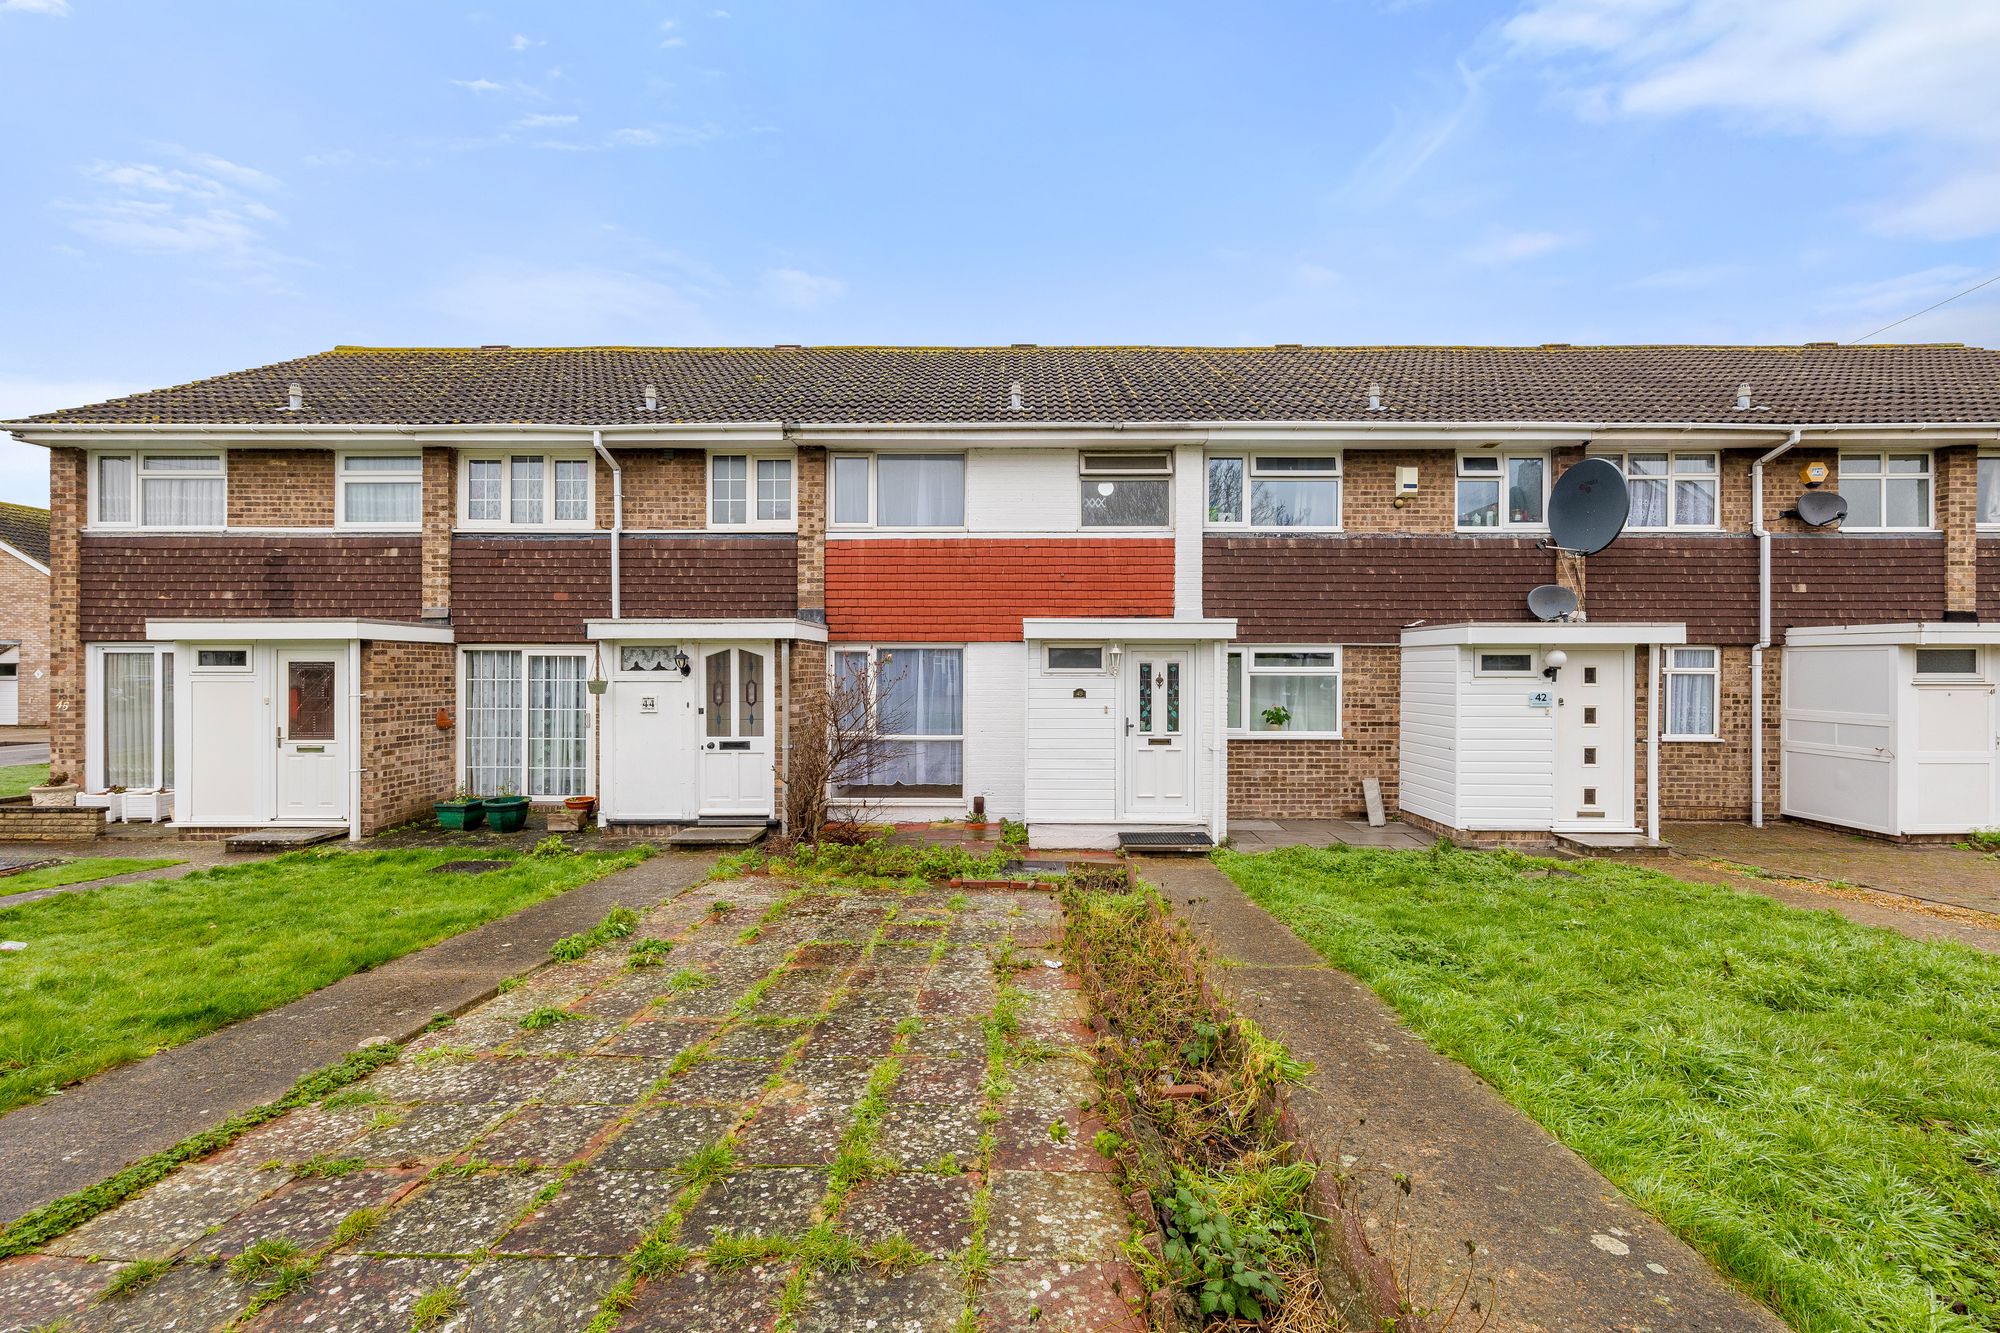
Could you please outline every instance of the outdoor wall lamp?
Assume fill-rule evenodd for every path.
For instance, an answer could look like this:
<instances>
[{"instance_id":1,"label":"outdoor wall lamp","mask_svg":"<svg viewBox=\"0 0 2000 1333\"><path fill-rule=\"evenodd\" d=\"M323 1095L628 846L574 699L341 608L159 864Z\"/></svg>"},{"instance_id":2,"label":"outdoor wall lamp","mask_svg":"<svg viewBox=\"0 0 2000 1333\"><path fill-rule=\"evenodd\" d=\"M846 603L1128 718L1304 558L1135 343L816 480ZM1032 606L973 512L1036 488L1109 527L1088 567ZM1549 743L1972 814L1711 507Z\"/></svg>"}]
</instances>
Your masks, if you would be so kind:
<instances>
[{"instance_id":1,"label":"outdoor wall lamp","mask_svg":"<svg viewBox=\"0 0 2000 1333\"><path fill-rule=\"evenodd\" d=\"M691 674L691 660L684 650L676 648L672 660L675 668L684 679Z\"/></svg>"},{"instance_id":2,"label":"outdoor wall lamp","mask_svg":"<svg viewBox=\"0 0 2000 1333\"><path fill-rule=\"evenodd\" d=\"M1545 666L1542 672L1543 676L1552 681L1557 678L1560 668L1567 663L1567 654L1558 648L1545 654L1544 658Z\"/></svg>"},{"instance_id":3,"label":"outdoor wall lamp","mask_svg":"<svg viewBox=\"0 0 2000 1333\"><path fill-rule=\"evenodd\" d=\"M1110 675L1117 675L1123 652L1122 645L1115 643L1107 645L1106 660Z\"/></svg>"}]
</instances>

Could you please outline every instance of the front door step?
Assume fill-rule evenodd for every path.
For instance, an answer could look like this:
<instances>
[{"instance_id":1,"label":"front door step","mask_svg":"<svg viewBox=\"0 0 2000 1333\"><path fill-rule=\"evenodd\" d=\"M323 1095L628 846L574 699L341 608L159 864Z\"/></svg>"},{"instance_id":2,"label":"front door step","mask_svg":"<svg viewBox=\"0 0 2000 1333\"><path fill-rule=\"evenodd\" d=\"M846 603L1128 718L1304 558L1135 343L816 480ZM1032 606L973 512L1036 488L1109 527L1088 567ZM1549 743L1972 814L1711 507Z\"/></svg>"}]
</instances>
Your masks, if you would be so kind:
<instances>
[{"instance_id":1,"label":"front door step","mask_svg":"<svg viewBox=\"0 0 2000 1333\"><path fill-rule=\"evenodd\" d=\"M1167 853L1205 854L1215 846L1207 833L1196 831L1120 831L1117 836L1119 849L1124 850Z\"/></svg>"},{"instance_id":2,"label":"front door step","mask_svg":"<svg viewBox=\"0 0 2000 1333\"><path fill-rule=\"evenodd\" d=\"M768 834L768 825L762 822L751 824L700 824L683 828L666 839L669 846L680 847L748 846L760 841Z\"/></svg>"},{"instance_id":3,"label":"front door step","mask_svg":"<svg viewBox=\"0 0 2000 1333\"><path fill-rule=\"evenodd\" d=\"M230 836L225 841L225 850L231 852L283 852L344 838L347 830L334 828L291 828L287 827L255 830Z\"/></svg>"},{"instance_id":4,"label":"front door step","mask_svg":"<svg viewBox=\"0 0 2000 1333\"><path fill-rule=\"evenodd\" d=\"M1557 832L1553 836L1558 847L1590 855L1630 852L1665 852L1670 850L1670 845L1663 841L1650 838L1640 832Z\"/></svg>"}]
</instances>

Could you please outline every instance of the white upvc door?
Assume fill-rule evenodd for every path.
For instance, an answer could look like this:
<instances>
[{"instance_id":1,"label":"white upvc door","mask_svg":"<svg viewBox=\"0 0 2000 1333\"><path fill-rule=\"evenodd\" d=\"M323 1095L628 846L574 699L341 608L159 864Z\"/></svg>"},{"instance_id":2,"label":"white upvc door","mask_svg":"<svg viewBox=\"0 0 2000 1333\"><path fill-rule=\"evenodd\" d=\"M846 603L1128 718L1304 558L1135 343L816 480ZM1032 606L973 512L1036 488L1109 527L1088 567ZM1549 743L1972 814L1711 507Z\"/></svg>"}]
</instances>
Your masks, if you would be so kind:
<instances>
[{"instance_id":1,"label":"white upvc door","mask_svg":"<svg viewBox=\"0 0 2000 1333\"><path fill-rule=\"evenodd\" d=\"M705 817L770 816L774 807L773 732L776 685L771 644L702 644L689 651L698 653L694 671L702 686L699 715L700 814Z\"/></svg>"},{"instance_id":2,"label":"white upvc door","mask_svg":"<svg viewBox=\"0 0 2000 1333\"><path fill-rule=\"evenodd\" d=\"M1566 831L1635 831L1633 775L1634 755L1634 713L1630 650L1623 649L1570 650L1567 662L1559 670L1556 688L1556 775L1554 828Z\"/></svg>"},{"instance_id":3,"label":"white upvc door","mask_svg":"<svg viewBox=\"0 0 2000 1333\"><path fill-rule=\"evenodd\" d=\"M1126 744L1124 816L1134 820L1181 819L1195 813L1194 730L1198 714L1192 654L1183 648L1161 649L1139 644L1124 654L1131 664L1123 689L1125 715L1123 728Z\"/></svg>"},{"instance_id":4,"label":"white upvc door","mask_svg":"<svg viewBox=\"0 0 2000 1333\"><path fill-rule=\"evenodd\" d=\"M607 644L616 668L608 686L605 725L605 768L602 797L606 820L691 821L698 816L700 804L700 771L697 759L701 697L698 667L691 665L689 677L683 677L671 662L675 645ZM683 645L681 651L698 654L698 645Z\"/></svg>"},{"instance_id":5,"label":"white upvc door","mask_svg":"<svg viewBox=\"0 0 2000 1333\"><path fill-rule=\"evenodd\" d=\"M290 822L335 823L347 820L346 747L352 742L345 734L345 652L335 649L298 649L277 652L275 664L279 687L276 774L276 820Z\"/></svg>"},{"instance_id":6,"label":"white upvc door","mask_svg":"<svg viewBox=\"0 0 2000 1333\"><path fill-rule=\"evenodd\" d=\"M1996 811L1995 748L2000 745L2000 719L1996 719L1995 685L1986 680L1955 680L1930 683L1919 677L1915 686L1914 807L1907 833L1963 833L2000 824L2000 811Z\"/></svg>"}]
</instances>

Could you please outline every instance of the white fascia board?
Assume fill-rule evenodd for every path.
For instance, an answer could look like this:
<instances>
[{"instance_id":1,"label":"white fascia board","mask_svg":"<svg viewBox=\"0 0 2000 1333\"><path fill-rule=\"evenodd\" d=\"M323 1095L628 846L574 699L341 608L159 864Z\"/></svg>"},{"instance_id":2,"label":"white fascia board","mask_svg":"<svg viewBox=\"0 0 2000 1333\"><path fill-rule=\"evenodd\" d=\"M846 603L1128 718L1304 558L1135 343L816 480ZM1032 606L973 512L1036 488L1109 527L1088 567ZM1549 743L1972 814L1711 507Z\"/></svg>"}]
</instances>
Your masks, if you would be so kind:
<instances>
[{"instance_id":1,"label":"white fascia board","mask_svg":"<svg viewBox=\"0 0 2000 1333\"><path fill-rule=\"evenodd\" d=\"M0 552L17 558L44 576L48 576L51 572L48 566L35 559L11 544L4 542L0 542Z\"/></svg>"},{"instance_id":2,"label":"white fascia board","mask_svg":"<svg viewBox=\"0 0 2000 1333\"><path fill-rule=\"evenodd\" d=\"M1562 623L1532 622L1472 622L1407 628L1401 632L1402 647L1453 645L1492 647L1549 646L1626 646L1656 644L1678 645L1688 643L1685 623L1653 622L1608 622Z\"/></svg>"},{"instance_id":3,"label":"white fascia board","mask_svg":"<svg viewBox=\"0 0 2000 1333\"><path fill-rule=\"evenodd\" d=\"M591 619L586 621L586 637L592 641L653 640L792 640L824 643L828 637L826 625L788 618L719 619Z\"/></svg>"},{"instance_id":4,"label":"white fascia board","mask_svg":"<svg viewBox=\"0 0 2000 1333\"><path fill-rule=\"evenodd\" d=\"M1036 617L1023 619L1023 641L1071 641L1094 640L1134 642L1172 642L1233 640L1238 632L1235 618L1067 618Z\"/></svg>"},{"instance_id":5,"label":"white fascia board","mask_svg":"<svg viewBox=\"0 0 2000 1333\"><path fill-rule=\"evenodd\" d=\"M356 640L390 642L450 644L456 641L451 627L357 619L247 618L241 619L149 619L144 623L148 641L213 642L323 642Z\"/></svg>"},{"instance_id":6,"label":"white fascia board","mask_svg":"<svg viewBox=\"0 0 2000 1333\"><path fill-rule=\"evenodd\" d=\"M1839 626L1797 627L1787 630L1784 642L1787 647L1921 646L1978 646L2000 644L2000 624L1982 623L1908 622L1904 623Z\"/></svg>"},{"instance_id":7,"label":"white fascia board","mask_svg":"<svg viewBox=\"0 0 2000 1333\"><path fill-rule=\"evenodd\" d=\"M483 425L460 423L401 425L354 423L331 425L252 424L143 424L15 423L9 428L18 440L51 447L118 448L142 447L168 441L198 440L213 447L286 445L294 447L341 449L420 444L463 447L536 444L588 445L593 431L601 433L611 447L653 445L680 447L785 443L787 436L782 422L646 423L597 426L525 423Z\"/></svg>"}]
</instances>

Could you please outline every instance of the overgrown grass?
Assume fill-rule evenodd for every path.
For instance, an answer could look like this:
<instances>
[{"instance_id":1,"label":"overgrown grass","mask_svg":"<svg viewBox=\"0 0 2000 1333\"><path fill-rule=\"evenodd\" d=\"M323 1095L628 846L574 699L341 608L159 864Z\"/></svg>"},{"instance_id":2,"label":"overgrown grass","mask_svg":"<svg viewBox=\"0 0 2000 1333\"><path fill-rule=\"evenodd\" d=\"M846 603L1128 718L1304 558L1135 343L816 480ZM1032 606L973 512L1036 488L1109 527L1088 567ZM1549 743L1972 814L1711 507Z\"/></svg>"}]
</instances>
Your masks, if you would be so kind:
<instances>
[{"instance_id":1,"label":"overgrown grass","mask_svg":"<svg viewBox=\"0 0 2000 1333\"><path fill-rule=\"evenodd\" d=\"M37 764L0 766L0 800L25 795L30 788L45 783L49 772L49 764Z\"/></svg>"},{"instance_id":2,"label":"overgrown grass","mask_svg":"<svg viewBox=\"0 0 2000 1333\"><path fill-rule=\"evenodd\" d=\"M0 896L63 886L183 864L186 858L126 858L98 857L80 859L0 878Z\"/></svg>"},{"instance_id":3,"label":"overgrown grass","mask_svg":"<svg viewBox=\"0 0 2000 1333\"><path fill-rule=\"evenodd\" d=\"M862 843L797 844L773 856L756 847L721 860L710 877L719 881L757 870L768 870L804 885L860 887L891 886L917 888L952 878L986 878L996 876L1008 855L1019 848L1003 845L982 856L955 845L901 845L878 838Z\"/></svg>"},{"instance_id":4,"label":"overgrown grass","mask_svg":"<svg viewBox=\"0 0 2000 1333\"><path fill-rule=\"evenodd\" d=\"M1964 1330L2000 1327L2000 962L1951 943L1924 943L1762 898L1607 862L1562 865L1509 854L1290 849L1254 856L1217 853L1219 866L1326 958L1370 983L1438 1050L1464 1062L1802 1330Z\"/></svg>"},{"instance_id":5,"label":"overgrown grass","mask_svg":"<svg viewBox=\"0 0 2000 1333\"><path fill-rule=\"evenodd\" d=\"M27 950L0 956L0 1113L35 1100L61 1085L193 1038L634 863L637 853L518 859L511 867L476 876L430 874L431 868L462 855L451 851L400 850L363 853L298 853L260 863L203 871L177 880L140 882L57 896L0 910L0 938L25 941Z\"/></svg>"}]
</instances>

